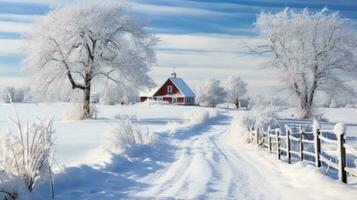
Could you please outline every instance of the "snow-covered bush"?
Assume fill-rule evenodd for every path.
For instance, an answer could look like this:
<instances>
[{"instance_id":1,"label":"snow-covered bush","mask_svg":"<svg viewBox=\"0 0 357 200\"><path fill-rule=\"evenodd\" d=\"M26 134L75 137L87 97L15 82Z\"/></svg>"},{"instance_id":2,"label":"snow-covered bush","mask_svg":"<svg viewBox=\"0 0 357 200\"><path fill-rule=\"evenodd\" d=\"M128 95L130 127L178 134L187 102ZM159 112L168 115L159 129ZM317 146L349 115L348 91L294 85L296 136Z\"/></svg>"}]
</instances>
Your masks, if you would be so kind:
<instances>
[{"instance_id":1,"label":"snow-covered bush","mask_svg":"<svg viewBox=\"0 0 357 200\"><path fill-rule=\"evenodd\" d=\"M138 91L138 89L132 86L128 86L108 84L99 100L101 104L106 105L124 104L128 104L137 102L139 96Z\"/></svg>"},{"instance_id":2,"label":"snow-covered bush","mask_svg":"<svg viewBox=\"0 0 357 200\"><path fill-rule=\"evenodd\" d=\"M1 101L5 103L10 103L10 95L11 97L12 102L27 102L31 101L30 88L25 87L23 88L8 87L4 87L0 93L1 93Z\"/></svg>"},{"instance_id":3,"label":"snow-covered bush","mask_svg":"<svg viewBox=\"0 0 357 200\"><path fill-rule=\"evenodd\" d=\"M252 134L250 134L250 130L252 122L250 118L246 116L241 115L236 117L232 120L230 131L230 132L234 137L235 138L246 143L250 143L254 141Z\"/></svg>"},{"instance_id":4,"label":"snow-covered bush","mask_svg":"<svg viewBox=\"0 0 357 200\"><path fill-rule=\"evenodd\" d=\"M133 123L128 119L121 119L114 123L108 131L106 137L104 145L104 149L114 154L119 154L127 148L132 147L136 145L147 144L153 144L158 140L157 136L153 133L149 132L148 129L144 130L140 125Z\"/></svg>"},{"instance_id":5,"label":"snow-covered bush","mask_svg":"<svg viewBox=\"0 0 357 200\"><path fill-rule=\"evenodd\" d=\"M67 121L77 121L82 119L82 112L83 106L79 103L69 103L66 109L62 115L62 120ZM90 116L91 118L96 119L99 112L98 109L95 104L92 104L90 112Z\"/></svg>"},{"instance_id":6,"label":"snow-covered bush","mask_svg":"<svg viewBox=\"0 0 357 200\"><path fill-rule=\"evenodd\" d=\"M252 120L254 124L254 128L260 128L267 129L269 125L272 128L279 126L276 115L276 113L279 109L276 107L270 106L266 106L256 105L252 110Z\"/></svg>"},{"instance_id":7,"label":"snow-covered bush","mask_svg":"<svg viewBox=\"0 0 357 200\"><path fill-rule=\"evenodd\" d=\"M53 118L46 120L42 120L32 123L27 122L25 123L21 123L18 117L13 121L15 126L10 126L7 134L0 134L2 138L0 140L0 170L1 172L0 189L3 190L2 193L7 192L7 198L14 198L10 196L17 196L24 191L18 191L20 184L15 182L21 181L27 189L27 192L31 192L41 181L50 177L52 172L51 168L53 160L53 135L54 131L52 126L53 122Z\"/></svg>"},{"instance_id":8,"label":"snow-covered bush","mask_svg":"<svg viewBox=\"0 0 357 200\"><path fill-rule=\"evenodd\" d=\"M226 95L225 89L220 86L220 81L215 79L207 79L197 90L197 99L199 104L205 106L215 107L216 105L224 102Z\"/></svg>"}]
</instances>

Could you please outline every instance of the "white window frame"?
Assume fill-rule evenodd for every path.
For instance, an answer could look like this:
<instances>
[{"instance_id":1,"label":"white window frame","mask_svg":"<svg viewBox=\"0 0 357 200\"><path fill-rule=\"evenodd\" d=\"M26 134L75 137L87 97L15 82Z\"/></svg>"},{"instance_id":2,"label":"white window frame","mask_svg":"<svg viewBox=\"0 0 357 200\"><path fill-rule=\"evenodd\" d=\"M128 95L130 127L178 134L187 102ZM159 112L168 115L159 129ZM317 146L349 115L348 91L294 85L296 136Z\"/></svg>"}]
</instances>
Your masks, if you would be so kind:
<instances>
[{"instance_id":1,"label":"white window frame","mask_svg":"<svg viewBox=\"0 0 357 200\"><path fill-rule=\"evenodd\" d=\"M173 89L171 85L170 85L168 86L167 87L167 91L168 93L172 93Z\"/></svg>"}]
</instances>

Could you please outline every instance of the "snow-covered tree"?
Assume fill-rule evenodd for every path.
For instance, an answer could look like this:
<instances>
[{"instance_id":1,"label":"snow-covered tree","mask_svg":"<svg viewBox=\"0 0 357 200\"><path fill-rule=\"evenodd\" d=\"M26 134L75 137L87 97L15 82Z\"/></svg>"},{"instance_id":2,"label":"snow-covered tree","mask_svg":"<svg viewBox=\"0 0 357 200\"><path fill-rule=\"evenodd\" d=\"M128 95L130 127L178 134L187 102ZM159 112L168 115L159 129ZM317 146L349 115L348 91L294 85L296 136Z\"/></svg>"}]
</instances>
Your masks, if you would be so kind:
<instances>
[{"instance_id":1,"label":"snow-covered tree","mask_svg":"<svg viewBox=\"0 0 357 200\"><path fill-rule=\"evenodd\" d=\"M215 79L207 79L197 90L197 97L199 104L214 107L218 104L221 103L223 103L226 96L226 93L223 87L220 86L220 81Z\"/></svg>"},{"instance_id":2,"label":"snow-covered tree","mask_svg":"<svg viewBox=\"0 0 357 200\"><path fill-rule=\"evenodd\" d=\"M13 102L30 102L31 100L30 88L27 87L23 87L17 88L10 86L6 86L8 87L3 87L1 92L0 93L0 97L2 102L6 103L10 103L10 96L12 101Z\"/></svg>"},{"instance_id":3,"label":"snow-covered tree","mask_svg":"<svg viewBox=\"0 0 357 200\"><path fill-rule=\"evenodd\" d=\"M259 15L255 24L260 33L260 39L264 42L258 46L253 48L253 51L259 54L268 54L272 56L272 61L269 65L276 68L281 71L281 77L285 88L289 90L297 99L301 113L301 117L307 117L311 116L311 109L317 91L324 91L328 86L342 83L350 77L356 77L357 68L355 64L356 34L349 20L340 17L338 13L329 11L326 9L316 12L312 12L305 9L301 12L296 12L286 8L284 11L275 14L263 12Z\"/></svg>"},{"instance_id":4,"label":"snow-covered tree","mask_svg":"<svg viewBox=\"0 0 357 200\"><path fill-rule=\"evenodd\" d=\"M226 95L227 102L235 104L236 108L238 109L240 106L240 101L243 96L247 93L247 88L246 90L247 83L243 81L240 77L235 77L231 76L227 81L225 84L225 89L227 96Z\"/></svg>"},{"instance_id":5,"label":"snow-covered tree","mask_svg":"<svg viewBox=\"0 0 357 200\"><path fill-rule=\"evenodd\" d=\"M138 89L132 86L128 85L126 86L114 84L108 84L104 89L103 93L100 98L100 103L106 105L124 104L134 103L134 102L138 101L139 95Z\"/></svg>"},{"instance_id":6,"label":"snow-covered tree","mask_svg":"<svg viewBox=\"0 0 357 200\"><path fill-rule=\"evenodd\" d=\"M26 50L25 69L32 74L32 80L33 88L42 93L45 97L52 94L66 96L72 90L81 91L83 98L83 118L89 117L90 113L90 108L91 88L100 81L104 81L109 80L120 85L132 84L138 86L149 86L153 85L153 80L146 74L149 70L149 65L155 61L155 57L152 47L157 43L157 38L144 32L145 25L134 18L127 15L126 6L115 3L109 3L106 0L105 3L77 3L53 10L46 16L33 25L28 34L26 41Z\"/></svg>"}]
</instances>

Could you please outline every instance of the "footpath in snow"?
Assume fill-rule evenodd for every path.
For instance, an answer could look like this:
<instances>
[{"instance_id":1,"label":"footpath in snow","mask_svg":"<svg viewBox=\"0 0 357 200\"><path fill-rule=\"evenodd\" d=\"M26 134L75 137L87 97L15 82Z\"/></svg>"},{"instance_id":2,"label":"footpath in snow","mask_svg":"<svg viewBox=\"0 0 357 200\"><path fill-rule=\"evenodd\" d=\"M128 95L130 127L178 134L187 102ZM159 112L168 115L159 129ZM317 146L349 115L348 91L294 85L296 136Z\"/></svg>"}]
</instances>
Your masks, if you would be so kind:
<instances>
[{"instance_id":1,"label":"footpath in snow","mask_svg":"<svg viewBox=\"0 0 357 200\"><path fill-rule=\"evenodd\" d=\"M326 176L315 167L300 163L289 165L274 158L272 154L261 151L254 146L245 144L240 142L238 133L231 129L231 123L234 112L224 111L219 115L207 120L202 124L186 127L179 127L170 131L170 134L163 134L156 146L141 146L130 149L123 155L113 157L109 163L104 166L92 166L84 165L68 168L56 177L57 199L244 199L248 200L255 199L332 199L354 199L357 195L357 189L352 185L345 185ZM43 195L48 188L43 185L39 191Z\"/></svg>"}]
</instances>

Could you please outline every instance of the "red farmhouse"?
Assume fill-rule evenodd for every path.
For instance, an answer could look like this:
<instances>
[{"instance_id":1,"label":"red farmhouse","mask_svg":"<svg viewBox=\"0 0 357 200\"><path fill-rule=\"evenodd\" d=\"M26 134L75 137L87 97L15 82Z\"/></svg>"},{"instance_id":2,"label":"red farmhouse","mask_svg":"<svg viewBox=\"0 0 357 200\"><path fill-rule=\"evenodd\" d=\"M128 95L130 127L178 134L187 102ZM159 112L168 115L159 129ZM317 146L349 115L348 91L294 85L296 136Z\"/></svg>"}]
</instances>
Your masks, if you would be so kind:
<instances>
[{"instance_id":1,"label":"red farmhouse","mask_svg":"<svg viewBox=\"0 0 357 200\"><path fill-rule=\"evenodd\" d=\"M194 105L195 101L195 95L188 85L187 85L183 79L179 78L176 77L176 73L172 73L173 76L168 79L160 88L153 93L153 95L147 96L141 96L139 101L143 102L147 100L148 99L153 99L159 101L163 101L167 102L171 104L186 105Z\"/></svg>"}]
</instances>

